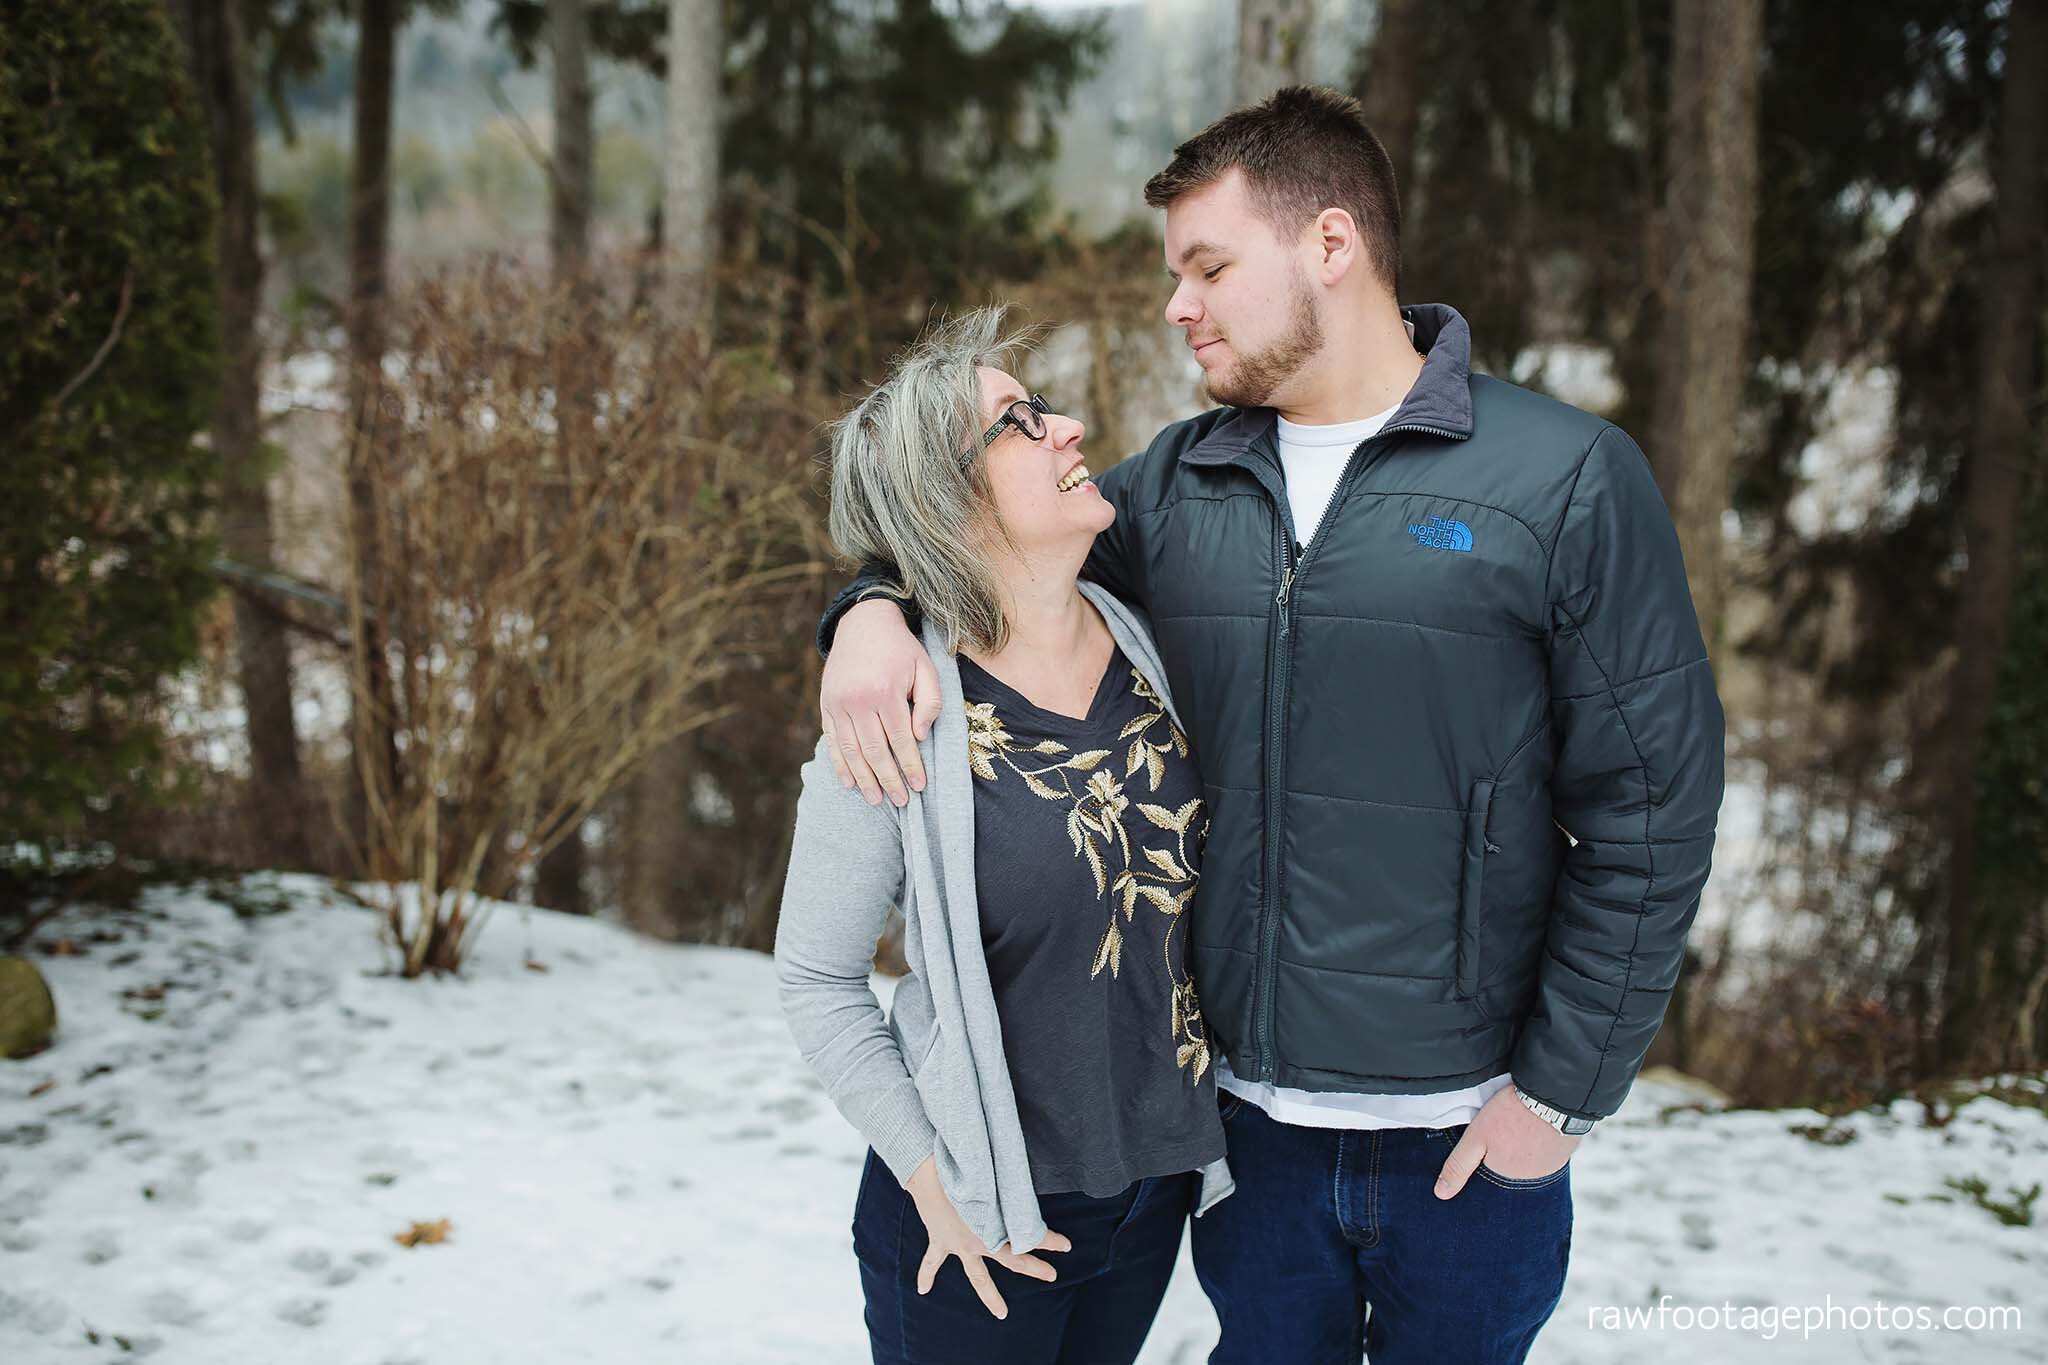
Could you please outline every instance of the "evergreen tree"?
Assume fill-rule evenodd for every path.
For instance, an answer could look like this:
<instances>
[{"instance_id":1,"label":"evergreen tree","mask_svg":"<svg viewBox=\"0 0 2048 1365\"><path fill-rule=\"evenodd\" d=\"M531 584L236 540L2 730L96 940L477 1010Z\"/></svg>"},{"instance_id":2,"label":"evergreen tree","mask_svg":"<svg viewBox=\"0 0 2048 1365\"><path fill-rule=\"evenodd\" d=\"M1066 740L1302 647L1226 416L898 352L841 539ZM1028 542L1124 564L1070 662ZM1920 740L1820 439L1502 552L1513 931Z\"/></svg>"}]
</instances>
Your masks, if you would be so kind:
<instances>
[{"instance_id":1,"label":"evergreen tree","mask_svg":"<svg viewBox=\"0 0 2048 1365\"><path fill-rule=\"evenodd\" d=\"M207 425L219 376L214 269L216 206L203 119L171 23L158 0L4 1L0 23L0 191L9 209L0 255L0 459L6 490L0 509L0 861L18 840L47 844L106 832L132 803L160 793L159 740L148 715L160 682L197 656L197 612L214 589L210 524L218 461L194 436Z\"/></svg>"},{"instance_id":2,"label":"evergreen tree","mask_svg":"<svg viewBox=\"0 0 2048 1365\"><path fill-rule=\"evenodd\" d=\"M1055 122L1069 95L1107 49L1101 19L1062 20L995 0L972 0L942 9L925 0L880 6L844 0L729 0L726 11L721 217L726 241L757 234L759 263L785 269L824 293L949 302L999 279L1023 278L1046 263L1042 223L1048 205L1036 175L1057 152ZM609 57L665 71L666 0L591 0L591 47ZM498 15L523 63L537 60L545 35L545 0L504 0ZM721 312L721 329L742 329L749 319ZM849 361L846 349L830 345L821 362ZM902 325L914 333L923 309Z\"/></svg>"}]
</instances>

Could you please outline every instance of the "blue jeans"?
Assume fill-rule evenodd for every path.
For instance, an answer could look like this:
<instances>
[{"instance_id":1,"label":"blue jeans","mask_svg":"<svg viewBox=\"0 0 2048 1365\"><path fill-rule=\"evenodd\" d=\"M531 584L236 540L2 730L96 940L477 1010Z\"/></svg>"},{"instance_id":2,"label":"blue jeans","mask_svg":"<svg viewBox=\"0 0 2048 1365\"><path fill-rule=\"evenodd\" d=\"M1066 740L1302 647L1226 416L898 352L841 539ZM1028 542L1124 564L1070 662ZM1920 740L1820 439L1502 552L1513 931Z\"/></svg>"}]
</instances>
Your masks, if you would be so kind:
<instances>
[{"instance_id":1,"label":"blue jeans","mask_svg":"<svg viewBox=\"0 0 2048 1365\"><path fill-rule=\"evenodd\" d=\"M1199 1190L1198 1172L1139 1179L1119 1194L1098 1200L1077 1192L1039 1195L1040 1210L1048 1226L1071 1240L1071 1252L1034 1252L1058 1272L1050 1283L1019 1274L991 1261L983 1261L1009 1312L1005 1320L996 1319L976 1294L958 1258L944 1262L928 1295L917 1294L917 1274L928 1247L928 1235L912 1198L870 1148L857 1197L852 1236L866 1300L865 1319L877 1365L1129 1365L1138 1355L1177 1261L1181 1238Z\"/></svg>"},{"instance_id":2,"label":"blue jeans","mask_svg":"<svg viewBox=\"0 0 2048 1365\"><path fill-rule=\"evenodd\" d=\"M1191 1251L1196 1273L1221 1322L1221 1340L1208 1365L1355 1365L1368 1355L1373 1365L1493 1365L1521 1361L1562 1297L1573 1221L1569 1163L1551 1176L1507 1179L1481 1164L1450 1201L1437 1199L1434 1180L1467 1125L1346 1131L1282 1124L1249 1101L1225 1092L1220 1097L1236 1191L1192 1223Z\"/></svg>"}]
</instances>

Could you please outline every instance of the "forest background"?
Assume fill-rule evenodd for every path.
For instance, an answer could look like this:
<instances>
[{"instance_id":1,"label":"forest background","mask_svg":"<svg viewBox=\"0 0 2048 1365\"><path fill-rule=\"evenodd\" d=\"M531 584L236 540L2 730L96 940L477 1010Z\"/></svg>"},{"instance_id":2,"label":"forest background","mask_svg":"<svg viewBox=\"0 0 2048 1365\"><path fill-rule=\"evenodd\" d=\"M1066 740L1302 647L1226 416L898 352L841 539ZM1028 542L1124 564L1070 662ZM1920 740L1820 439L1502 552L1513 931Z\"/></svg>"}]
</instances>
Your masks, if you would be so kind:
<instances>
[{"instance_id":1,"label":"forest background","mask_svg":"<svg viewBox=\"0 0 2048 1365\"><path fill-rule=\"evenodd\" d=\"M1178 141L1229 108L1301 79L1359 95L1404 187L1404 301L1449 301L1470 319L1481 367L1602 413L1642 437L1678 527L1729 718L1730 803L1682 982L1654 1054L1747 1102L1847 1109L1969 1074L2042 1067L2048 1019L2048 507L2040 415L2048 202L2048 16L2039 0L1874 0L1853 10L1788 0L1161 0L1093 7L958 0L0 0L0 460L0 952L20 952L52 915L163 881L277 867L418 893L381 904L402 971L454 971L501 899L616 920L663 939L769 948L802 763L817 737L815 615L844 577L823 534L820 430L939 312L1010 298L1049 328L1034 385L1087 419L1098 464L1202 407L1197 373L1166 322L1157 223L1137 192Z\"/></svg>"}]
</instances>

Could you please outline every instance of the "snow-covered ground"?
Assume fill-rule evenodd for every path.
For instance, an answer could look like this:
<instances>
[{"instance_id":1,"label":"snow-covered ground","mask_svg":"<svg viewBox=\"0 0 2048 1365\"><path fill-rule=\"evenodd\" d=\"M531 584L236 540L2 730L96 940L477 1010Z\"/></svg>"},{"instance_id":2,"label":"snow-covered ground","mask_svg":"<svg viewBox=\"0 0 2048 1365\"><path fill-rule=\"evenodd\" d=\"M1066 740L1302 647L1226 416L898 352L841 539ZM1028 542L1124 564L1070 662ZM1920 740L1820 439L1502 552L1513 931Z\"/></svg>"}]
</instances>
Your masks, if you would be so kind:
<instances>
[{"instance_id":1,"label":"snow-covered ground","mask_svg":"<svg viewBox=\"0 0 2048 1365\"><path fill-rule=\"evenodd\" d=\"M316 878L256 876L225 890L154 891L134 911L52 921L36 941L74 940L78 955L36 956L57 995L61 1028L49 1051L0 1066L0 1363L148 1358L180 1362L703 1362L707 1365L860 1362L867 1358L849 1223L864 1144L825 1100L785 1029L766 955L648 942L611 924L500 906L462 980L395 977L371 912ZM1664 1111L1697 1095L1647 1079L1574 1155L1575 1230L1566 1297L1531 1357L1538 1362L2048 1359L2048 1206L2012 1227L1947 1181L1982 1180L1993 1203L2048 1176L2048 1115L2033 1107L1978 1097L1936 1128L1908 1101L1834 1124L1838 1146L1793 1131L1824 1120L1809 1111ZM1592 1324L1606 1307L1657 1307L1669 1308L2017 1308L2021 1325L1964 1332L1890 1328L1609 1330ZM1149 1365L1202 1362L1216 1326L1184 1255L1143 1357Z\"/></svg>"}]
</instances>

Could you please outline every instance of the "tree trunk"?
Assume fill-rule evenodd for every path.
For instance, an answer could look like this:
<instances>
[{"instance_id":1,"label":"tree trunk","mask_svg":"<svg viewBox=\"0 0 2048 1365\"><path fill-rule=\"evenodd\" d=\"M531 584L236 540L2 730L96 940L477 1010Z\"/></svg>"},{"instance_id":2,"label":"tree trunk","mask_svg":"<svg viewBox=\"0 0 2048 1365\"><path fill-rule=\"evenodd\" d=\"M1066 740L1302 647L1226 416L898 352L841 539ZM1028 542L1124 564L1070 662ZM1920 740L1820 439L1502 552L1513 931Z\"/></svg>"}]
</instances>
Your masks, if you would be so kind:
<instances>
[{"instance_id":1,"label":"tree trunk","mask_svg":"<svg viewBox=\"0 0 2048 1365\"><path fill-rule=\"evenodd\" d=\"M553 93L554 137L551 158L551 254L558 271L588 254L593 168L592 92L589 73L589 23L586 0L548 0L548 16L553 56Z\"/></svg>"},{"instance_id":2,"label":"tree trunk","mask_svg":"<svg viewBox=\"0 0 2048 1365\"><path fill-rule=\"evenodd\" d=\"M708 328L712 319L710 273L715 262L719 155L718 126L723 41L717 0L670 0L668 102L663 199L666 243L670 267L664 278L664 293L675 318L687 327Z\"/></svg>"},{"instance_id":3,"label":"tree trunk","mask_svg":"<svg viewBox=\"0 0 2048 1365\"><path fill-rule=\"evenodd\" d=\"M1382 0L1377 26L1368 50L1364 76L1358 92L1369 125L1386 150L1393 165L1397 190L1406 215L1413 210L1417 130L1427 65L1424 54L1426 27L1421 0Z\"/></svg>"},{"instance_id":4,"label":"tree trunk","mask_svg":"<svg viewBox=\"0 0 2048 1365\"><path fill-rule=\"evenodd\" d=\"M548 16L553 57L554 140L550 160L551 217L550 246L558 290L571 299L568 325L580 327L586 315L580 303L587 283L593 172L592 92L589 73L587 0L549 0ZM534 902L553 909L583 914L583 843L579 829L570 833L542 858L536 873ZM576 470L590 448L593 407L590 397L565 377L556 383L558 456L563 475ZM544 793L539 804L545 810L555 805L555 793Z\"/></svg>"},{"instance_id":5,"label":"tree trunk","mask_svg":"<svg viewBox=\"0 0 2048 1365\"><path fill-rule=\"evenodd\" d=\"M374 536L373 496L362 466L371 443L380 439L381 363L384 346L383 307L387 287L390 153L398 0L359 0L359 40L355 66L354 139L349 201L348 388L346 405L352 424L348 462L352 516L361 533L354 537L352 567L369 602L383 598L373 587L382 568ZM365 774L380 768L395 791L400 767L392 726L392 681L385 657L386 623L365 618L358 647L367 662L363 680L352 691L353 790L349 817L354 847L366 850L369 825Z\"/></svg>"},{"instance_id":6,"label":"tree trunk","mask_svg":"<svg viewBox=\"0 0 2048 1365\"><path fill-rule=\"evenodd\" d=\"M1971 448L1963 474L1963 526L1968 568L1960 590L1957 656L1951 680L1952 787L1941 1059L1948 1064L1966 1063L1977 1043L1982 972L1976 929L1975 882L1977 777L1982 740L2004 651L2019 557L2018 532L2034 450L2031 418L2039 400L2036 358L2043 301L2044 214L2048 207L2048 5L2041 0L2014 0L2008 24L1996 170L1996 199L1979 289L1983 323Z\"/></svg>"},{"instance_id":7,"label":"tree trunk","mask_svg":"<svg viewBox=\"0 0 2048 1365\"><path fill-rule=\"evenodd\" d=\"M670 0L668 40L668 102L663 191L665 265L660 287L661 303L673 325L708 339L713 321L713 267L717 257L718 124L723 43L717 0ZM628 921L644 929L665 929L681 919L692 892L686 832L690 814L694 737L686 737L658 748L635 779L629 799L624 898Z\"/></svg>"},{"instance_id":8,"label":"tree trunk","mask_svg":"<svg viewBox=\"0 0 2048 1365\"><path fill-rule=\"evenodd\" d=\"M272 568L272 525L258 404L261 352L256 326L264 269L257 230L258 186L256 174L251 43L239 6L177 0L173 13L186 43L189 65L206 111L220 202L219 275L222 381L212 424L212 441L222 460L222 546L229 559L258 570ZM236 627L238 681L242 689L251 768L244 822L256 853L267 865L308 866L307 806L297 748L288 642L282 620L241 591L232 596Z\"/></svg>"},{"instance_id":9,"label":"tree trunk","mask_svg":"<svg viewBox=\"0 0 2048 1365\"><path fill-rule=\"evenodd\" d=\"M1261 101L1279 88L1305 81L1315 8L1310 0L1240 0L1237 63L1233 96L1236 107Z\"/></svg>"},{"instance_id":10,"label":"tree trunk","mask_svg":"<svg viewBox=\"0 0 2048 1365\"><path fill-rule=\"evenodd\" d=\"M1762 0L1676 0L1674 28L1663 240L1666 251L1652 461L1677 527L1696 611L1711 654L1718 657L1725 590L1722 518L1727 508L1748 357L1749 302L1753 277L1757 199L1757 132Z\"/></svg>"}]
</instances>

